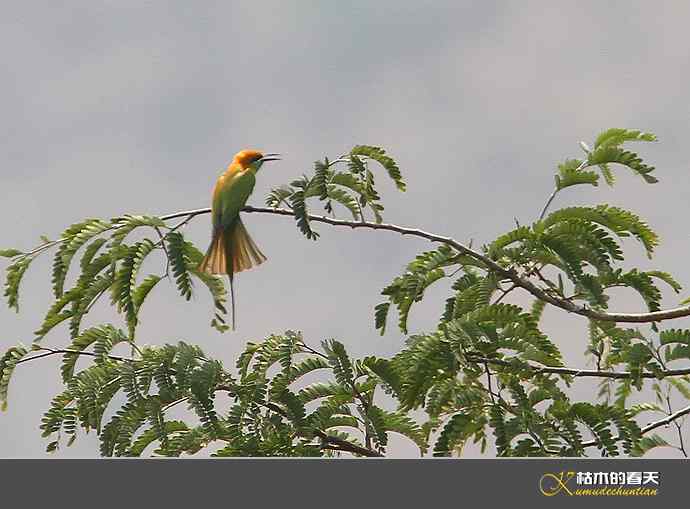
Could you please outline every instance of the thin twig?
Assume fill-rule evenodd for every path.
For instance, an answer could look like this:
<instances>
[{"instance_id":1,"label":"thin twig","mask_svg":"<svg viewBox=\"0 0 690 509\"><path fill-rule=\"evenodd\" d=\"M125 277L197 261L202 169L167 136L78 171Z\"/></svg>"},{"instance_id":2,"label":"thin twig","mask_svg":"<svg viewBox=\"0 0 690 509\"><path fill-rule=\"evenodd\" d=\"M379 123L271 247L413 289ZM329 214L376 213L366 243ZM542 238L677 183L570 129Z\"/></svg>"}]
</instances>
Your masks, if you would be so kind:
<instances>
[{"instance_id":1,"label":"thin twig","mask_svg":"<svg viewBox=\"0 0 690 509\"><path fill-rule=\"evenodd\" d=\"M18 364L35 360L55 355L81 355L93 357L103 357L103 355L91 352L69 349L55 349L47 347L41 347L34 350L44 352L44 353L21 359L15 363ZM136 359L111 355L105 355L108 359L124 362L135 362Z\"/></svg>"},{"instance_id":2,"label":"thin twig","mask_svg":"<svg viewBox=\"0 0 690 509\"><path fill-rule=\"evenodd\" d=\"M687 458L688 454L685 448L684 443L683 433L681 425L676 421L673 421L674 426L676 427L679 439L679 446L678 448L683 455L683 456Z\"/></svg>"},{"instance_id":3,"label":"thin twig","mask_svg":"<svg viewBox=\"0 0 690 509\"><path fill-rule=\"evenodd\" d=\"M165 241L165 237L158 226L154 227L154 228L158 235L160 239L159 243L165 254L166 258L166 267L164 277L169 277L170 261L170 257Z\"/></svg>"},{"instance_id":4,"label":"thin twig","mask_svg":"<svg viewBox=\"0 0 690 509\"><path fill-rule=\"evenodd\" d=\"M488 388L490 396L490 398L493 404L497 403L496 402L492 386L492 380L491 373L489 369L489 365L486 361L484 364L485 371L487 378Z\"/></svg>"},{"instance_id":5,"label":"thin twig","mask_svg":"<svg viewBox=\"0 0 690 509\"><path fill-rule=\"evenodd\" d=\"M185 402L189 400L191 398L189 397L185 397L174 401L168 404L161 408L161 412L165 413L168 410L173 407L177 405Z\"/></svg>"},{"instance_id":6,"label":"thin twig","mask_svg":"<svg viewBox=\"0 0 690 509\"><path fill-rule=\"evenodd\" d=\"M667 370L656 372L649 372L635 373L624 371L619 372L613 371L590 370L564 367L556 367L536 366L526 363L519 366L522 368L528 369L536 373L546 373L563 375L567 375L575 377L591 377L600 378L623 379L638 377L648 379L662 379L666 377L690 375L690 368ZM493 359L468 355L466 357L469 362L485 363L507 367L515 367L515 364L501 359Z\"/></svg>"},{"instance_id":7,"label":"thin twig","mask_svg":"<svg viewBox=\"0 0 690 509\"><path fill-rule=\"evenodd\" d=\"M539 221L543 220L545 216L548 209L555 198L559 190L558 189L554 189L548 200L544 206L539 217Z\"/></svg>"},{"instance_id":8,"label":"thin twig","mask_svg":"<svg viewBox=\"0 0 690 509\"><path fill-rule=\"evenodd\" d=\"M690 413L690 405L662 419L653 422L646 426L641 429L641 434L643 435L660 427L665 426ZM592 440L587 442L583 442L582 446L587 447L596 446L599 442L596 440ZM620 436L615 438L615 440L620 439Z\"/></svg>"},{"instance_id":9,"label":"thin twig","mask_svg":"<svg viewBox=\"0 0 690 509\"><path fill-rule=\"evenodd\" d=\"M543 220L550 206L560 190L557 186L548 199L541 212L538 220L540 221ZM584 159L575 171L580 171L588 166L588 159Z\"/></svg>"},{"instance_id":10,"label":"thin twig","mask_svg":"<svg viewBox=\"0 0 690 509\"><path fill-rule=\"evenodd\" d=\"M297 344L310 353L319 356L329 361L329 357L321 352L318 351L306 344L306 343L302 341Z\"/></svg>"},{"instance_id":11,"label":"thin twig","mask_svg":"<svg viewBox=\"0 0 690 509\"><path fill-rule=\"evenodd\" d=\"M505 290L501 289L502 295L500 295L498 299L493 303L494 305L499 303L510 293L517 288L518 288L518 285L514 284L511 287Z\"/></svg>"},{"instance_id":12,"label":"thin twig","mask_svg":"<svg viewBox=\"0 0 690 509\"><path fill-rule=\"evenodd\" d=\"M681 425L676 421L672 421L677 431L678 436L679 440L679 445L677 448L683 455L685 458L689 457L685 449L684 444L683 434ZM673 412L671 403L670 392L670 387L666 394L666 400L668 411L668 415L671 415Z\"/></svg>"}]
</instances>

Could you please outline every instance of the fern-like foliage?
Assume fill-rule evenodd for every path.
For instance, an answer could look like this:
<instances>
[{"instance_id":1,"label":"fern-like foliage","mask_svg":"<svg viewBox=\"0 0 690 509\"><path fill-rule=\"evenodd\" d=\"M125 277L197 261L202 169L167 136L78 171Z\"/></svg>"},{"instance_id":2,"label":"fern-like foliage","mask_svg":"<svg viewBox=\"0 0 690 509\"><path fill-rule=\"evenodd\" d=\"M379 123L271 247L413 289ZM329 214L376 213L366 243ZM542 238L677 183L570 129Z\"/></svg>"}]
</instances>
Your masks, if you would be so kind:
<instances>
[{"instance_id":1,"label":"fern-like foliage","mask_svg":"<svg viewBox=\"0 0 690 509\"><path fill-rule=\"evenodd\" d=\"M2 256L11 259L5 283L5 294L9 307L18 310L20 282L36 256L52 248L56 248L53 260L52 285L55 299L35 333L34 341L39 341L61 324L69 322L70 339L74 340L80 336L82 319L105 294L110 294L112 304L122 316L127 328L129 337L133 338L140 320L141 308L156 286L165 279L173 281L182 297L190 301L194 292L194 280L198 280L210 292L215 308L212 321L212 326L221 332L228 330L226 322L227 311L225 307L227 296L225 284L221 278L197 271L203 254L176 229L159 218L151 216L126 216L110 220L90 219L74 224L64 231L58 241L47 241L32 252L26 253L13 249L1 251ZM165 255L166 266L164 274L141 275L142 269L149 257L155 253ZM126 245L127 237L138 229L146 229L150 236ZM78 269L73 286L66 288L68 271ZM71 262L83 251L78 267Z\"/></svg>"},{"instance_id":2,"label":"fern-like foliage","mask_svg":"<svg viewBox=\"0 0 690 509\"><path fill-rule=\"evenodd\" d=\"M198 347L182 342L175 345L139 348L137 357L126 358L110 355L117 342L128 342L127 335L107 324L87 331L64 354L62 371L66 389L54 398L42 421L43 436L50 440L47 447L50 452L74 442L81 431L96 430L101 441L100 449L103 456L175 456L194 454L206 448L213 448L215 456L316 456L337 454L343 441L362 447L368 443L372 452L385 451L389 432L407 436L422 449L426 447L421 427L403 413L386 411L373 403L374 391L384 382L368 367L379 362L374 358L356 360L349 357L342 343L332 340L324 343L323 353L307 346L299 333L289 331L282 335L271 336L261 343L249 345L240 358L235 373L225 369L219 361L208 358ZM198 425L168 418L169 409L182 404L198 419ZM2 373L9 372L13 363L27 352L14 350L2 358ZM325 375L324 382L307 384L300 381L303 376L318 371ZM86 355L93 363L75 373L75 360ZM217 409L219 394L231 399L230 407L222 412ZM117 408L109 419L104 418L108 408ZM121 393L125 395L124 402L115 397Z\"/></svg>"},{"instance_id":3,"label":"fern-like foliage","mask_svg":"<svg viewBox=\"0 0 690 509\"><path fill-rule=\"evenodd\" d=\"M23 345L9 348L0 358L0 409L6 410L7 404L10 380L15 369L18 363L27 355L28 351Z\"/></svg>"},{"instance_id":4,"label":"fern-like foliage","mask_svg":"<svg viewBox=\"0 0 690 509\"><path fill-rule=\"evenodd\" d=\"M327 158L314 164L314 174L310 177L305 175L287 185L273 189L266 199L266 205L276 208L284 205L293 212L299 229L308 239L314 240L318 239L319 234L312 229L309 219L309 199L315 198L322 202L325 213L334 216L336 205L340 206L349 212L354 220L365 221L365 211L369 209L377 223L381 222L384 208L381 202L381 197L376 188L374 173L369 164L374 162L384 168L398 190L405 191L406 186L397 163L380 147L358 145L353 148L350 153L331 161Z\"/></svg>"},{"instance_id":5,"label":"fern-like foliage","mask_svg":"<svg viewBox=\"0 0 690 509\"><path fill-rule=\"evenodd\" d=\"M440 456L461 455L472 443L484 451L492 444L499 456L586 456L597 449L602 456L641 455L656 447L677 447L669 436L646 434L666 421L641 429L642 415L673 416L672 399L690 400L690 331L654 323L649 327L625 327L616 322L590 319L581 350L603 375L598 394L589 401L573 401L568 389L582 371L565 368L557 334L549 335L541 328L542 317L554 310L549 304L566 302L605 313L619 290L632 292L651 313L663 309L664 289L679 293L682 286L668 272L626 266L624 239L634 239L650 259L660 240L650 225L632 211L606 204L550 209L561 191L582 185L597 186L600 178L612 186L615 165L624 166L650 184L657 181L653 168L625 147L627 142L656 141L653 135L630 129L610 129L600 134L582 159L567 159L557 167L554 190L537 221L520 223L481 247L481 256L447 243L418 255L382 291L383 300L374 309L374 330L392 335L388 315L396 312L402 347L390 358L350 356L347 342L327 338L317 347L308 346L301 333L290 331L248 343L230 368L187 341L151 347L140 343L137 334L143 309L160 284L172 284L184 301L191 301L201 289L212 297L212 328L227 331L227 293L224 279L197 270L204 254L184 236L181 229L195 214L176 226L155 216L129 215L111 219L87 219L71 225L54 241L44 238L35 250L2 249L0 256L9 260L3 291L9 307L18 311L21 281L38 256L52 250L51 302L29 346L10 346L0 357L0 406L4 409L15 390L12 375L45 357L59 356L62 386L42 418L41 429L50 452L69 445L84 434L95 431L102 456L179 456L199 453L219 457L386 455L392 434L404 435L424 453ZM397 163L380 147L357 144L347 155L315 162L314 171L270 192L266 204L291 210L300 231L310 240L319 238L309 218L317 202L329 216L342 209L357 227L370 218L381 224L384 207L375 179L384 174L400 192L407 188ZM438 321L431 329L410 334L415 322L414 307L445 281L448 294L439 302ZM105 294L121 318L120 323L81 326ZM513 299L521 290L515 276L528 280L543 292L537 300ZM61 348L41 346L47 336L65 339ZM646 391L651 391L653 401L631 404Z\"/></svg>"},{"instance_id":6,"label":"fern-like foliage","mask_svg":"<svg viewBox=\"0 0 690 509\"><path fill-rule=\"evenodd\" d=\"M562 189L571 185L584 184L590 184L597 185L597 174L586 168L597 167L608 185L613 185L616 181L610 166L612 164L617 164L627 167L634 173L642 177L645 182L650 184L658 182L657 178L651 175L655 168L644 164L639 156L635 153L621 148L627 142L653 142L658 140L654 134L642 132L638 130L621 128L613 128L602 132L597 137L591 150L586 144L582 144L588 155L586 161L569 160L559 167L559 173L556 177L557 189Z\"/></svg>"},{"instance_id":7,"label":"fern-like foliage","mask_svg":"<svg viewBox=\"0 0 690 509\"><path fill-rule=\"evenodd\" d=\"M409 337L406 348L390 362L398 383L394 391L403 411L424 407L430 418L426 425L427 433L438 432L433 454L444 456L461 452L468 440L486 446L487 428L493 429L498 454L508 456L585 455L587 436L606 456L644 451L645 447L634 413L624 408L631 391L644 389L644 374L661 373L667 362L688 358L688 335L678 330L662 331L656 341L636 329L624 329L608 322L591 324L589 352L601 369L624 368L630 375L625 380L602 382L600 395L607 403L571 402L564 391L573 377L542 372L538 367L561 367L562 358L556 343L540 331L538 324L547 302L536 300L530 310L500 302L515 289L510 278L495 275L489 267L465 258L446 246L419 256L381 293L389 299L375 307L375 328L384 333L390 309L398 309L400 332L407 333L411 307L423 298L425 290L435 282L449 277L454 280L436 331ZM682 286L667 272L623 268L624 252L620 239L631 237L639 241L650 258L660 239L647 223L630 211L606 205L592 207L569 207L555 211L530 225L520 225L484 246L484 254L504 267L534 281L555 298L586 302L587 307L608 310L612 288L626 288L639 294L650 311L661 310L662 293L657 283L662 282L678 293ZM598 185L599 175L591 167L599 169L608 183L614 183L609 164L621 163L653 184L652 167L645 165L636 155L622 150L621 144L632 141L655 141L654 135L617 128L601 133L586 160L569 159L558 167L555 192L580 184ZM673 378L671 383L681 393L687 388L681 378Z\"/></svg>"}]
</instances>

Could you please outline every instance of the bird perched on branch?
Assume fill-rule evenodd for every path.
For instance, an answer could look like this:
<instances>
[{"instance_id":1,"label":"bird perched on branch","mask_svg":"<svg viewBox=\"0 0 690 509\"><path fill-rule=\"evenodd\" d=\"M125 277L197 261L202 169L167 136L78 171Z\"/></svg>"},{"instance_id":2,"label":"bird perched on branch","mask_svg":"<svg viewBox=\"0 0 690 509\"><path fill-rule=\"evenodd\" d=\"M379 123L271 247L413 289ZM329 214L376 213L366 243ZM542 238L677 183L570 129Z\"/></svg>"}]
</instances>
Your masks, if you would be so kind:
<instances>
[{"instance_id":1,"label":"bird perched on branch","mask_svg":"<svg viewBox=\"0 0 690 509\"><path fill-rule=\"evenodd\" d=\"M279 160L279 154L264 154L255 150L242 150L236 154L224 173L219 177L213 191L212 200L212 214L213 230L211 243L204 258L199 266L199 270L212 274L227 274L229 278L232 310L232 329L236 327L235 310L235 295L233 283L235 274L263 263L267 259L253 241L246 230L240 217L240 213L253 191L256 180L256 174L265 162Z\"/></svg>"}]
</instances>

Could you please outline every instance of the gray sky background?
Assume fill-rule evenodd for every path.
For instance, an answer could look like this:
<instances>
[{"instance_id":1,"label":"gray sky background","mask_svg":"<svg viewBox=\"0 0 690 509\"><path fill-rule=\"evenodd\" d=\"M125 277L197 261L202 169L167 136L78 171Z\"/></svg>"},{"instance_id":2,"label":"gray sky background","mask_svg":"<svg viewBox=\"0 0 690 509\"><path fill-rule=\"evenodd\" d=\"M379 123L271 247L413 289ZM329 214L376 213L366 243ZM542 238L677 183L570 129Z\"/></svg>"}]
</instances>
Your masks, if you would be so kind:
<instances>
[{"instance_id":1,"label":"gray sky background","mask_svg":"<svg viewBox=\"0 0 690 509\"><path fill-rule=\"evenodd\" d=\"M690 2L418 1L325 1L146 2L73 0L69 2L3 2L0 38L3 77L0 81L1 246L31 248L42 233L54 238L69 224L87 217L110 217L124 213L158 214L207 206L216 176L239 148L250 147L284 153L284 160L263 169L251 204L261 205L267 190L312 169L313 160L339 154L360 143L384 146L397 160L410 187L403 195L381 177L387 221L413 226L481 244L512 227L517 217L523 224L534 220L552 188L555 165L567 157L581 156L578 140L590 140L607 127L629 127L655 131L661 143L636 147L657 168L661 183L651 187L620 168L618 186L565 191L555 205L606 202L630 208L646 218L663 238L653 265L676 275L685 286L690 285L686 260L690 245L687 227L690 112L690 38L687 30ZM186 304L169 285L161 284L147 302L139 337L145 343L192 341L230 366L246 341L290 328L304 331L307 342L339 337L355 355L396 353L405 339L392 327L383 339L373 331L372 309L381 299L379 292L427 243L389 233L337 230L319 224L320 242L306 241L288 218L251 214L244 221L269 262L238 277L239 331L220 335L208 327L210 304L205 296ZM15 375L8 412L0 417L0 457L44 457L45 444L37 427L59 379L57 362L25 364ZM20 340L28 344L50 301L49 257L36 262L24 280L20 315L0 306L1 350ZM545 328L564 351L569 364L583 367L586 321L549 310ZM432 329L445 294L439 287L411 315L411 332ZM93 435L60 452L58 457L91 457L98 453ZM185 232L202 247L208 242L209 217L200 217ZM638 298L620 294L615 309L632 312L644 309ZM414 457L416 448L402 438L393 438L393 456ZM631 261L650 268L638 247L630 244ZM65 336L56 330L45 343L64 346ZM592 397L592 386L575 386L581 399ZM679 298L670 294L665 306L675 306ZM667 448L654 455L678 456ZM106 305L99 316L109 317Z\"/></svg>"}]
</instances>

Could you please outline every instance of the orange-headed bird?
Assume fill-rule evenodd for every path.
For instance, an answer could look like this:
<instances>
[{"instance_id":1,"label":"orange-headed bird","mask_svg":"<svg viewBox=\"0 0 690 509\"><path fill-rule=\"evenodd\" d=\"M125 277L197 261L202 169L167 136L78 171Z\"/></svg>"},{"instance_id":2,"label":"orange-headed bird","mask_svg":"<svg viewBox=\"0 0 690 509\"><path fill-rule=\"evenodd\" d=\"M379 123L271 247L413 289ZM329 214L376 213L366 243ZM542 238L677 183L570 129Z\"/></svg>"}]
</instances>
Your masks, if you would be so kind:
<instances>
[{"instance_id":1,"label":"orange-headed bird","mask_svg":"<svg viewBox=\"0 0 690 509\"><path fill-rule=\"evenodd\" d=\"M279 159L279 154L264 154L255 150L243 150L238 152L223 174L218 179L213 191L212 200L212 216L213 230L211 243L205 256L199 267L201 271L213 274L227 274L230 281L233 331L235 328L235 294L233 284L234 274L246 270L263 263L266 259L247 232L240 217L240 213L254 189L257 172L265 162Z\"/></svg>"}]
</instances>

